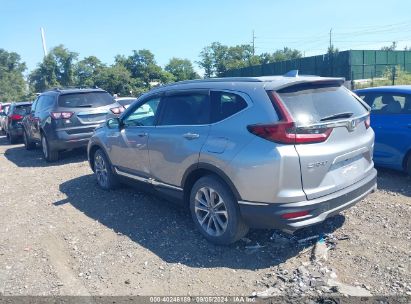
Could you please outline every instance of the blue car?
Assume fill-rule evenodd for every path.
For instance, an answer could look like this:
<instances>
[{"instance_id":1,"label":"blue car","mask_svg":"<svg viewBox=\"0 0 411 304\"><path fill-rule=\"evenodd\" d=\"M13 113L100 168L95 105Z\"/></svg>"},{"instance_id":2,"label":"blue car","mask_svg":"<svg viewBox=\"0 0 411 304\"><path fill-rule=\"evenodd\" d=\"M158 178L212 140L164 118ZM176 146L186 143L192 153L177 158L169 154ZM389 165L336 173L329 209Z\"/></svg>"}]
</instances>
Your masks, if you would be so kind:
<instances>
[{"instance_id":1,"label":"blue car","mask_svg":"<svg viewBox=\"0 0 411 304\"><path fill-rule=\"evenodd\" d=\"M376 87L356 90L355 93L365 101L371 108L371 125L375 133L374 162L378 166L404 171L411 175L411 86L399 86Z\"/></svg>"}]
</instances>

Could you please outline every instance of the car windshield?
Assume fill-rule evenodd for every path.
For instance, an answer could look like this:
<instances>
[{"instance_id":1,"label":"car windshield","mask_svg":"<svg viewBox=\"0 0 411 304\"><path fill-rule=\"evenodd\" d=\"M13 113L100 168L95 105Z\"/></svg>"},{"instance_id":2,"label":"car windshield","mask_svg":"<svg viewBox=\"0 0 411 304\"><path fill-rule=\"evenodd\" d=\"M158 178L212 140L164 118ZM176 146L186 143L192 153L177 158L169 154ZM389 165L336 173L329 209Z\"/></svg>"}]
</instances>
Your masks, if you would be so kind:
<instances>
[{"instance_id":1,"label":"car windshield","mask_svg":"<svg viewBox=\"0 0 411 304\"><path fill-rule=\"evenodd\" d=\"M106 92L85 92L83 93L77 93L65 94L60 96L58 102L59 106L67 108L92 108L105 106L114 103L114 100L112 96Z\"/></svg>"}]
</instances>

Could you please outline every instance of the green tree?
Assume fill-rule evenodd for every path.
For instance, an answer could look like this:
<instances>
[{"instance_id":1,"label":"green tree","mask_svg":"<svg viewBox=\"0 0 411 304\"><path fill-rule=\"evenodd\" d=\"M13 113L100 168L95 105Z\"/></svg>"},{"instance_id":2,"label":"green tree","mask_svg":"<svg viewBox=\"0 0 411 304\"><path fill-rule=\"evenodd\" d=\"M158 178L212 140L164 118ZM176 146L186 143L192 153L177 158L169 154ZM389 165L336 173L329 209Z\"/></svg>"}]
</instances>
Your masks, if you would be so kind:
<instances>
[{"instance_id":1,"label":"green tree","mask_svg":"<svg viewBox=\"0 0 411 304\"><path fill-rule=\"evenodd\" d=\"M45 56L43 60L34 71L30 74L29 79L31 85L36 92L41 92L47 89L57 86L66 87L75 85L76 81L75 76L75 62L79 54L67 50L63 45L59 45L51 50L47 56Z\"/></svg>"},{"instance_id":2,"label":"green tree","mask_svg":"<svg viewBox=\"0 0 411 304\"><path fill-rule=\"evenodd\" d=\"M161 67L157 65L154 55L151 51L144 49L140 50L133 50L132 55L128 57L120 56L116 56L115 61L117 65L122 65L126 67L130 72L132 77L142 82L146 88L150 88L153 83L167 83L173 81L173 76L169 73L164 71Z\"/></svg>"},{"instance_id":3,"label":"green tree","mask_svg":"<svg viewBox=\"0 0 411 304\"><path fill-rule=\"evenodd\" d=\"M178 81L194 79L200 78L200 76L195 72L192 64L190 60L173 57L165 67L165 70L173 75L175 79L175 81Z\"/></svg>"},{"instance_id":4,"label":"green tree","mask_svg":"<svg viewBox=\"0 0 411 304\"><path fill-rule=\"evenodd\" d=\"M205 47L200 53L201 60L198 62L199 66L203 68L205 72L205 77L223 76L227 70L236 69L250 66L287 60L292 59L301 58L302 56L301 52L295 49L285 47L272 53L264 53L256 56L252 46L247 44L232 46L225 46L218 42L214 42L210 45Z\"/></svg>"},{"instance_id":5,"label":"green tree","mask_svg":"<svg viewBox=\"0 0 411 304\"><path fill-rule=\"evenodd\" d=\"M98 77L103 71L106 67L97 57L93 56L89 56L78 62L75 69L76 75L76 84L81 87L93 87L96 85L96 81Z\"/></svg>"},{"instance_id":6,"label":"green tree","mask_svg":"<svg viewBox=\"0 0 411 304\"><path fill-rule=\"evenodd\" d=\"M381 50L386 51L392 51L396 50L397 46L397 42L395 41L394 40L390 46L385 46L381 48Z\"/></svg>"},{"instance_id":7,"label":"green tree","mask_svg":"<svg viewBox=\"0 0 411 304\"><path fill-rule=\"evenodd\" d=\"M23 73L26 69L26 66L24 62L21 62L21 57L17 53L13 52L8 52L3 49L0 49L0 102L13 101L18 101L26 98L26 84L24 78Z\"/></svg>"},{"instance_id":8,"label":"green tree","mask_svg":"<svg viewBox=\"0 0 411 304\"><path fill-rule=\"evenodd\" d=\"M288 60L297 59L302 57L302 53L298 50L285 47L282 49L277 50L272 53L263 53L259 55L261 63L262 64L266 64L271 63Z\"/></svg>"},{"instance_id":9,"label":"green tree","mask_svg":"<svg viewBox=\"0 0 411 304\"><path fill-rule=\"evenodd\" d=\"M138 93L136 89L138 85L135 79L133 79L129 70L125 66L115 64L115 65L102 69L96 77L95 80L95 85L113 94L118 94L122 96L128 96Z\"/></svg>"}]
</instances>

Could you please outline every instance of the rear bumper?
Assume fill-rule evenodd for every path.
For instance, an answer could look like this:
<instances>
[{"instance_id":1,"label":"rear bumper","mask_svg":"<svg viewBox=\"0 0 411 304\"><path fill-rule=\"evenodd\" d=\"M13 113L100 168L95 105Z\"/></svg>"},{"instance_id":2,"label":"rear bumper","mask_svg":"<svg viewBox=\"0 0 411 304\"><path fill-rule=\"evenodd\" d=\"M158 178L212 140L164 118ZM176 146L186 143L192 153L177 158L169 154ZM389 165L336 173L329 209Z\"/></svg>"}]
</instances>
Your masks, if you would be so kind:
<instances>
[{"instance_id":1,"label":"rear bumper","mask_svg":"<svg viewBox=\"0 0 411 304\"><path fill-rule=\"evenodd\" d=\"M80 131L75 129L71 129L57 130L49 133L53 134L47 134L47 138L52 149L57 150L65 150L83 147L87 147L88 142L93 134L95 128L100 125L87 125L87 132L78 132Z\"/></svg>"},{"instance_id":2,"label":"rear bumper","mask_svg":"<svg viewBox=\"0 0 411 304\"><path fill-rule=\"evenodd\" d=\"M340 212L352 206L372 192L376 190L377 186L377 172L374 168L371 173L364 179L346 188L325 196L316 199L284 204L278 203L273 203L239 202L240 210L242 216L245 221L250 227L257 228L271 229L274 228L283 230L291 233L299 229L322 222L327 218ZM300 212L308 210L309 214L298 218L288 219L281 218L283 214L289 213Z\"/></svg>"}]
</instances>

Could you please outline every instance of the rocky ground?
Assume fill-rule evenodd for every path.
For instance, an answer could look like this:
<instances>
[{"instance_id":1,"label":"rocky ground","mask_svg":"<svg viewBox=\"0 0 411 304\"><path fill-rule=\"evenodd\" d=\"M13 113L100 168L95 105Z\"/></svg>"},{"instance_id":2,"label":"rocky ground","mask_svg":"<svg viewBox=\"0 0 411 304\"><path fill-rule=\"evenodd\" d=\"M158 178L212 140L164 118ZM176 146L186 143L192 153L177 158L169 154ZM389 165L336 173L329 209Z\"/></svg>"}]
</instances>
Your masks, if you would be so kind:
<instances>
[{"instance_id":1,"label":"rocky ground","mask_svg":"<svg viewBox=\"0 0 411 304\"><path fill-rule=\"evenodd\" d=\"M100 191L88 166L84 151L66 152L58 163L48 164L42 159L40 150L26 151L22 145L7 145L4 136L0 139L0 295L240 295L264 298L276 295L296 296L305 295L317 296L342 294L347 295L411 295L411 180L403 174L379 169L379 190L342 214L328 220L322 225L303 230L291 237L276 231L252 231L242 240L228 247L215 246L204 240L196 230L187 212L154 196L126 187L110 192Z\"/></svg>"}]
</instances>

